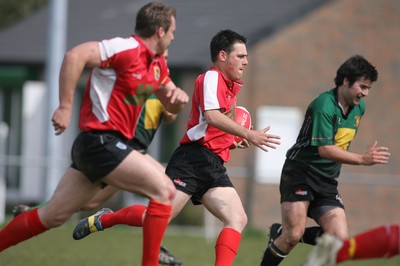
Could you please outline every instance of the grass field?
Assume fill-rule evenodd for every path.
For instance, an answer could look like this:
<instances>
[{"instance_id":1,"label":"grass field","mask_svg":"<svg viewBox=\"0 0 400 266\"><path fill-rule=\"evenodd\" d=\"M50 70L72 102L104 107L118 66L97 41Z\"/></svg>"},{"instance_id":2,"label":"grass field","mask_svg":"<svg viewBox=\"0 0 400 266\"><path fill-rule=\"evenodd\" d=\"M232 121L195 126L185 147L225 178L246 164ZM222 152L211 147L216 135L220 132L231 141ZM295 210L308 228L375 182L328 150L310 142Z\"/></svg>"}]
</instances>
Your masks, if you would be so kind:
<instances>
[{"instance_id":1,"label":"grass field","mask_svg":"<svg viewBox=\"0 0 400 266\"><path fill-rule=\"evenodd\" d=\"M106 266L140 265L141 251L141 229L124 226L117 226L106 231L94 234L80 241L73 240L71 235L74 223L70 222L58 228L50 231L35 238L8 249L0 254L0 266L68 266L83 265ZM186 232L184 229L178 230L170 227L164 239L164 245L174 254L183 260L185 266L212 266L214 259L214 241L207 242L202 236ZM266 243L266 237L256 232L247 232L243 236L240 248L234 264L238 266L258 266ZM309 252L310 247L299 243L281 266L299 266ZM400 256L389 260L372 260L360 262L344 263L340 266L376 266L385 265L396 266L400 265Z\"/></svg>"}]
</instances>

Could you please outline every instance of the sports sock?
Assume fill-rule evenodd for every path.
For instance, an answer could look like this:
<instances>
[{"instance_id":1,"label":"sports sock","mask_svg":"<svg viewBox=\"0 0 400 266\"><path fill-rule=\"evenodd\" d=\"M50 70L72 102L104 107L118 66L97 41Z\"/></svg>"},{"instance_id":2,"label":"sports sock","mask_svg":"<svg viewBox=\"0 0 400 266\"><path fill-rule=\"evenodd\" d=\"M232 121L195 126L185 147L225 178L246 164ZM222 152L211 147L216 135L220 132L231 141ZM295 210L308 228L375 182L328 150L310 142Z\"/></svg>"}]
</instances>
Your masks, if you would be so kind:
<instances>
[{"instance_id":1,"label":"sports sock","mask_svg":"<svg viewBox=\"0 0 400 266\"><path fill-rule=\"evenodd\" d=\"M337 257L337 263L348 260L352 260L374 258L388 258L393 256L399 254L400 250L399 243L399 225L387 225L372 229L363 233L357 235L344 242L342 247L339 251Z\"/></svg>"},{"instance_id":2,"label":"sports sock","mask_svg":"<svg viewBox=\"0 0 400 266\"><path fill-rule=\"evenodd\" d=\"M241 233L231 228L223 228L220 233L215 245L216 259L215 266L223 266L232 265L234 259L237 253L240 244L241 238Z\"/></svg>"},{"instance_id":3,"label":"sports sock","mask_svg":"<svg viewBox=\"0 0 400 266\"><path fill-rule=\"evenodd\" d=\"M158 265L158 258L162 239L166 230L168 224L172 209L171 205L167 205L150 199L145 217L143 224L143 245L142 262L142 266L151 266Z\"/></svg>"},{"instance_id":4,"label":"sports sock","mask_svg":"<svg viewBox=\"0 0 400 266\"><path fill-rule=\"evenodd\" d=\"M306 227L303 235L299 242L311 245L316 245L316 239L321 236L324 232L320 226L315 226L311 227Z\"/></svg>"},{"instance_id":5,"label":"sports sock","mask_svg":"<svg viewBox=\"0 0 400 266\"><path fill-rule=\"evenodd\" d=\"M264 253L263 256L260 266L276 266L280 264L287 255L287 254L283 252L276 247L274 243L270 243Z\"/></svg>"},{"instance_id":6,"label":"sports sock","mask_svg":"<svg viewBox=\"0 0 400 266\"><path fill-rule=\"evenodd\" d=\"M14 219L0 231L0 252L6 249L11 246L15 245L28 239L44 232L49 229L45 226L44 226L40 219L38 215L38 209L34 209L34 210L23 213L14 218Z\"/></svg>"},{"instance_id":7,"label":"sports sock","mask_svg":"<svg viewBox=\"0 0 400 266\"><path fill-rule=\"evenodd\" d=\"M148 208L147 207L143 205L131 205L133 206L126 207L119 210L115 212L112 212L104 214L99 218L103 229L111 227L117 224L123 224L140 227L143 226L143 219L142 219L144 211Z\"/></svg>"}]
</instances>

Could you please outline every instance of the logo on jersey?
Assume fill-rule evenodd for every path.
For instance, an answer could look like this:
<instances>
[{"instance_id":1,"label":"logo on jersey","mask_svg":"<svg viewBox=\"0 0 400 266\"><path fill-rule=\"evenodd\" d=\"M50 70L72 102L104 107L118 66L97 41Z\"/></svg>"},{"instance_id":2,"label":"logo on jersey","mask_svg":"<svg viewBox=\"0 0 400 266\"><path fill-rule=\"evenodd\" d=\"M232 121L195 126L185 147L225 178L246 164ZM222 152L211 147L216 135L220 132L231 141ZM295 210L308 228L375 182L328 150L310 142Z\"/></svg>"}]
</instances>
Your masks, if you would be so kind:
<instances>
[{"instance_id":1,"label":"logo on jersey","mask_svg":"<svg viewBox=\"0 0 400 266\"><path fill-rule=\"evenodd\" d=\"M356 116L354 117L356 121L357 122L353 125L357 128L359 127L360 119L361 119L360 116Z\"/></svg>"},{"instance_id":2,"label":"logo on jersey","mask_svg":"<svg viewBox=\"0 0 400 266\"><path fill-rule=\"evenodd\" d=\"M154 77L157 82L160 78L161 73L159 72L161 72L159 66L154 66L153 71L154 69Z\"/></svg>"},{"instance_id":3,"label":"logo on jersey","mask_svg":"<svg viewBox=\"0 0 400 266\"><path fill-rule=\"evenodd\" d=\"M142 79L142 75L138 73L132 73L132 77L137 78L135 79L141 80Z\"/></svg>"},{"instance_id":4,"label":"logo on jersey","mask_svg":"<svg viewBox=\"0 0 400 266\"><path fill-rule=\"evenodd\" d=\"M186 187L187 184L180 179L179 178L175 178L173 182L177 185L182 187Z\"/></svg>"},{"instance_id":5,"label":"logo on jersey","mask_svg":"<svg viewBox=\"0 0 400 266\"><path fill-rule=\"evenodd\" d=\"M119 141L116 145L116 147L122 150L126 150L127 148L127 147L124 143L120 142Z\"/></svg>"},{"instance_id":6,"label":"logo on jersey","mask_svg":"<svg viewBox=\"0 0 400 266\"><path fill-rule=\"evenodd\" d=\"M295 194L300 196L304 196L308 195L308 192L300 189L296 190Z\"/></svg>"}]
</instances>

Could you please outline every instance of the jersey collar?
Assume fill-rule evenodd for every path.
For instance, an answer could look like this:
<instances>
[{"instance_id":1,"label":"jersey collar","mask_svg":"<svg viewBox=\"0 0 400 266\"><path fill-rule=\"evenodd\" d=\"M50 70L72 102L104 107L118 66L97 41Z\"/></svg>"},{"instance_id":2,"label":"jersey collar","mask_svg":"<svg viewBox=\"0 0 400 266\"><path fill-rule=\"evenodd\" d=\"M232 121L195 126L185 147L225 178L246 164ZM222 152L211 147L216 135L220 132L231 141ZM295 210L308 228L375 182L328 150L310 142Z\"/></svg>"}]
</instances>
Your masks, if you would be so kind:
<instances>
[{"instance_id":1,"label":"jersey collar","mask_svg":"<svg viewBox=\"0 0 400 266\"><path fill-rule=\"evenodd\" d=\"M232 81L227 78L221 71L213 66L209 68L211 70L219 72L227 86L232 92L236 95L243 85L243 82L240 80L236 80Z\"/></svg>"}]
</instances>

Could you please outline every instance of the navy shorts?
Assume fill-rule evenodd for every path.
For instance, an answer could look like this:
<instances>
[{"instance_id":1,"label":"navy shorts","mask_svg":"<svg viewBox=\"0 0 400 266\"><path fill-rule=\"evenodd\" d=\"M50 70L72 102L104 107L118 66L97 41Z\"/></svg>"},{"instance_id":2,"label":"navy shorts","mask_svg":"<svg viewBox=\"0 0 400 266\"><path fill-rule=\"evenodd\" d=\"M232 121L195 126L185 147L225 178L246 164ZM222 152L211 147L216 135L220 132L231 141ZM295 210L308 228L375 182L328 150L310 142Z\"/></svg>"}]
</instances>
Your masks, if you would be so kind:
<instances>
[{"instance_id":1,"label":"navy shorts","mask_svg":"<svg viewBox=\"0 0 400 266\"><path fill-rule=\"evenodd\" d=\"M193 204L197 205L201 204L201 200L203 196L209 189L217 187L233 187L233 185L227 174L227 171L221 158L208 149L197 143L179 145L173 154L166 168L166 173L171 179L177 189L192 196L191 200Z\"/></svg>"},{"instance_id":2,"label":"navy shorts","mask_svg":"<svg viewBox=\"0 0 400 266\"><path fill-rule=\"evenodd\" d=\"M113 170L134 150L128 143L127 139L121 134L115 131L92 131L88 132L82 132L78 135L73 144L71 153L72 161L71 167L85 174L91 182L95 182L101 179L107 175Z\"/></svg>"},{"instance_id":3,"label":"navy shorts","mask_svg":"<svg viewBox=\"0 0 400 266\"><path fill-rule=\"evenodd\" d=\"M343 202L339 194L337 187L338 183L336 179L323 177L312 171L311 171L307 165L296 161L286 159L282 171L280 185L281 202L311 201L308 211L308 216L316 220L318 220L323 214L332 209L337 207L344 208Z\"/></svg>"}]
</instances>

